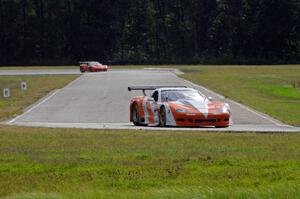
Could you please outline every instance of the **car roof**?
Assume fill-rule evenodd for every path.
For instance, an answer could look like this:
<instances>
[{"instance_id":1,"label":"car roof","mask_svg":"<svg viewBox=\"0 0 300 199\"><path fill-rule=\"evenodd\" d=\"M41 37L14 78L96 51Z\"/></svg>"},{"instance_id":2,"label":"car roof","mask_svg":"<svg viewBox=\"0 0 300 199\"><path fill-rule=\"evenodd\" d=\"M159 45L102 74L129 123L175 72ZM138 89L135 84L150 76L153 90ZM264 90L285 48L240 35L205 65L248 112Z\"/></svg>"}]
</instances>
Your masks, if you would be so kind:
<instances>
[{"instance_id":1,"label":"car roof","mask_svg":"<svg viewBox=\"0 0 300 199\"><path fill-rule=\"evenodd\" d=\"M163 88L159 88L155 90L159 91L163 91L170 90L175 91L178 90L176 91L190 90L196 90L192 88L177 87L165 87Z\"/></svg>"}]
</instances>

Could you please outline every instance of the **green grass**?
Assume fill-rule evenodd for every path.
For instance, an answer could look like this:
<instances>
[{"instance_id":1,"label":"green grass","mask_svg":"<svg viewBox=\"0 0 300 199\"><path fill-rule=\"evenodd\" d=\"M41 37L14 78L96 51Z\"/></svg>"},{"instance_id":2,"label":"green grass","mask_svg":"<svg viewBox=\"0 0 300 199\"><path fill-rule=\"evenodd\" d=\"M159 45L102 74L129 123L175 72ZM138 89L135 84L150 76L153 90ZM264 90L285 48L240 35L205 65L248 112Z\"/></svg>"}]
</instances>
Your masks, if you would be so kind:
<instances>
[{"instance_id":1,"label":"green grass","mask_svg":"<svg viewBox=\"0 0 300 199\"><path fill-rule=\"evenodd\" d=\"M203 132L117 131L105 131L70 129L23 128L0 126L0 197L9 198L165 198L300 198L300 192L300 134L208 133Z\"/></svg>"},{"instance_id":2,"label":"green grass","mask_svg":"<svg viewBox=\"0 0 300 199\"><path fill-rule=\"evenodd\" d=\"M39 76L0 76L0 87L1 91L0 102L0 121L6 119L10 118L22 113L23 109L37 101L39 99L46 95L53 90L61 88L71 81L75 79L79 75L43 75ZM9 98L4 98L2 94L2 90L7 87L11 88L10 89L11 97ZM26 81L28 85L28 89L23 92L20 88L20 84L22 81Z\"/></svg>"}]
</instances>

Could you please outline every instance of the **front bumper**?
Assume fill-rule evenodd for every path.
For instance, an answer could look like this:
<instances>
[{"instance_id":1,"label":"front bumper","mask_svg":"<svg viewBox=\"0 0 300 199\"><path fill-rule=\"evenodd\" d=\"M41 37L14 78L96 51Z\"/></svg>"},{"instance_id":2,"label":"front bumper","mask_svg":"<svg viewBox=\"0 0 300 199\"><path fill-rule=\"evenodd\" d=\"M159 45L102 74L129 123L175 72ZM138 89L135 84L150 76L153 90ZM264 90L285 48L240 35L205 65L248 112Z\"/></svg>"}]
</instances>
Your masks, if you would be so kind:
<instances>
[{"instance_id":1,"label":"front bumper","mask_svg":"<svg viewBox=\"0 0 300 199\"><path fill-rule=\"evenodd\" d=\"M197 115L199 114L193 115L180 115L175 118L176 126L187 127L211 127L209 126L222 127L229 126L230 124L230 114L228 113L224 113L222 114L210 114L206 117L205 117L202 115Z\"/></svg>"}]
</instances>

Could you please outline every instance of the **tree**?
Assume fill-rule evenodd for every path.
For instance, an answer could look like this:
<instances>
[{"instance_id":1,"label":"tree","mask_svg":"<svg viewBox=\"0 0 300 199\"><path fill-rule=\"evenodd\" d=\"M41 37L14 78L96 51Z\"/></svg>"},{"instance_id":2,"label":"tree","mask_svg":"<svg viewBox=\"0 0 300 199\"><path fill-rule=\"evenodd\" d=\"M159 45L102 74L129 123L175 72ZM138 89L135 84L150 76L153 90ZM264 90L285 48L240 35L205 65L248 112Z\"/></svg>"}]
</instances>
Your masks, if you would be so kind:
<instances>
[{"instance_id":1,"label":"tree","mask_svg":"<svg viewBox=\"0 0 300 199\"><path fill-rule=\"evenodd\" d=\"M0 0L0 65L65 64L74 64L81 60L96 60L113 63L233 63L295 63L300 62L300 2L296 0L157 0L37 0Z\"/></svg>"}]
</instances>

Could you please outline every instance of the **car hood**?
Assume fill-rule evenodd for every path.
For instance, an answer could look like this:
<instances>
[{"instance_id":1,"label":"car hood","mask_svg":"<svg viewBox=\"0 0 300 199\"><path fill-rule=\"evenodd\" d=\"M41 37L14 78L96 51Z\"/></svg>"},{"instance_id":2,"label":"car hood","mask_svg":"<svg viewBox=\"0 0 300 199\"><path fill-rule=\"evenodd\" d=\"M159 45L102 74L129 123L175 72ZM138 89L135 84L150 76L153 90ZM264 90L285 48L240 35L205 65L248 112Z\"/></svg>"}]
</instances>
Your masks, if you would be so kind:
<instances>
[{"instance_id":1,"label":"car hood","mask_svg":"<svg viewBox=\"0 0 300 199\"><path fill-rule=\"evenodd\" d=\"M221 107L224 106L224 103L216 102L205 101L195 100L180 100L168 103L176 109L186 109L195 112L200 112L206 116L204 117L207 117L209 112L210 113L211 113L215 111Z\"/></svg>"},{"instance_id":2,"label":"car hood","mask_svg":"<svg viewBox=\"0 0 300 199\"><path fill-rule=\"evenodd\" d=\"M185 106L190 107L191 107L196 110L203 112L203 111L208 110L208 108L209 106L207 101L190 100L180 100L172 102L174 105L184 106L182 107L183 109Z\"/></svg>"}]
</instances>

